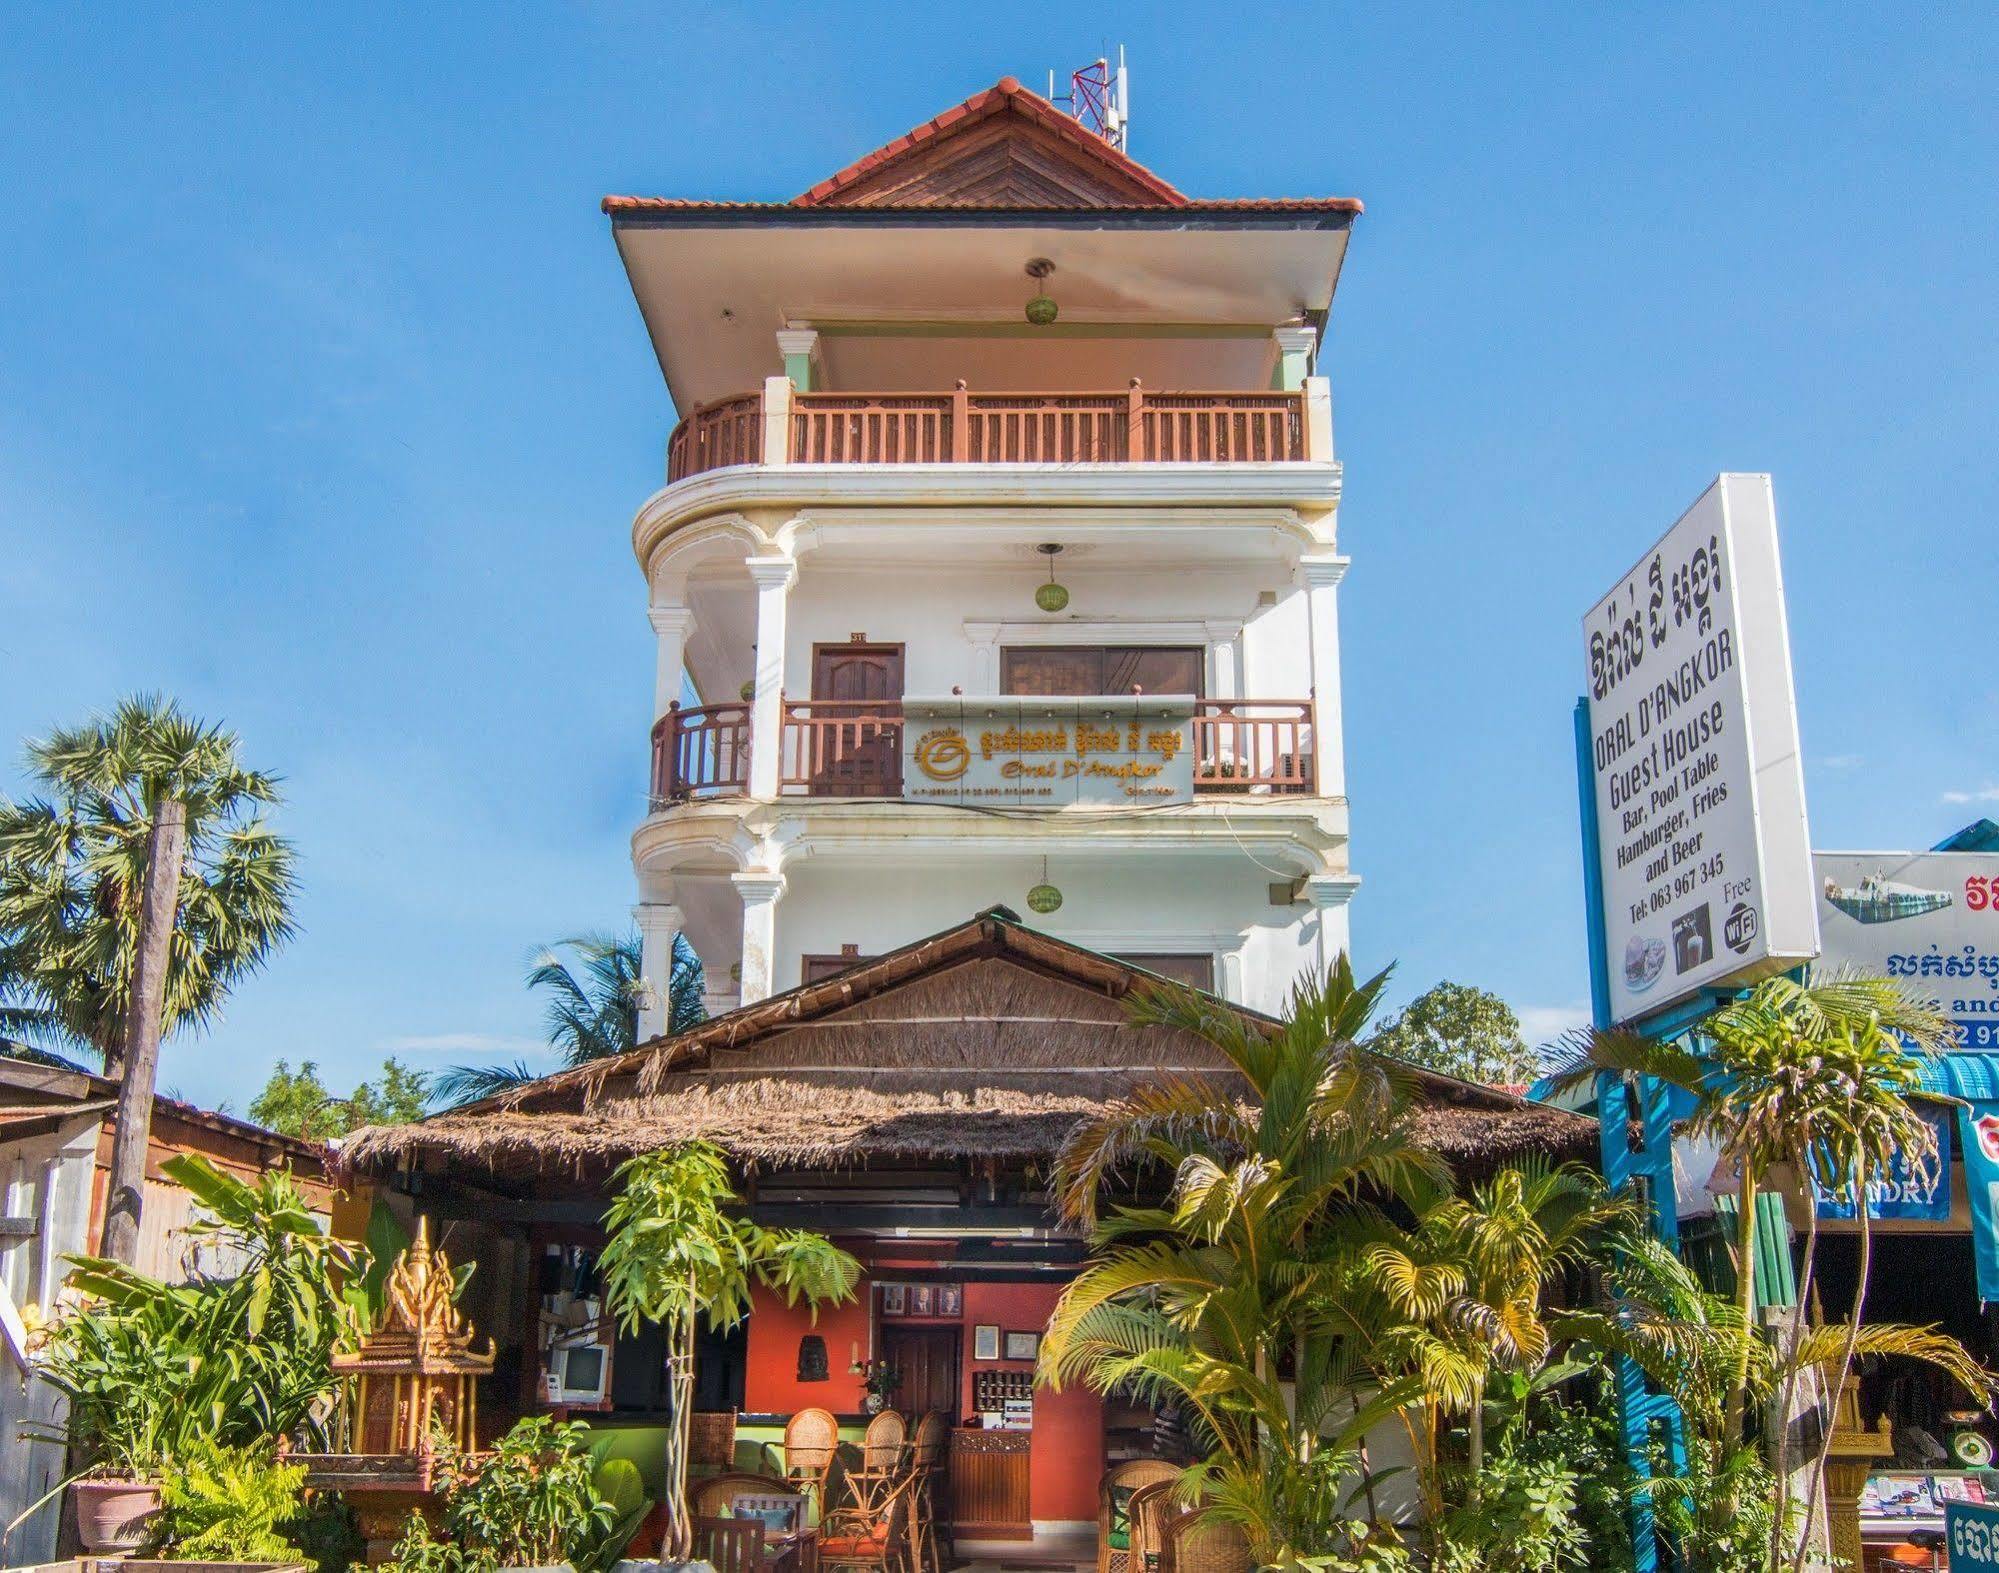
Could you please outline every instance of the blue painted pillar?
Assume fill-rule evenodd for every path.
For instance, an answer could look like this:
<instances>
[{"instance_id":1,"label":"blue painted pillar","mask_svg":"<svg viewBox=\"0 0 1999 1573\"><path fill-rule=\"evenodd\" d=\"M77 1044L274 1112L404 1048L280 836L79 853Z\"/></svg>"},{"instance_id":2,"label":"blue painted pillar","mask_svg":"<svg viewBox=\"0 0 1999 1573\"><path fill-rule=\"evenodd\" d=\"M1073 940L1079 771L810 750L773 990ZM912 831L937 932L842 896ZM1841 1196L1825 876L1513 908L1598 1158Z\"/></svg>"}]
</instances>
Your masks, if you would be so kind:
<instances>
[{"instance_id":1,"label":"blue painted pillar","mask_svg":"<svg viewBox=\"0 0 1999 1573\"><path fill-rule=\"evenodd\" d=\"M1648 1225L1660 1240L1677 1246L1677 1214L1671 1150L1673 1119L1671 1089L1651 1078L1626 1079L1606 1073L1596 1079L1602 1173L1613 1189L1636 1188L1646 1193ZM1608 960L1605 931L1598 817L1593 787L1590 713L1587 699L1578 699L1574 715L1593 1022L1599 1029L1611 1026ZM1612 1366L1621 1431L1628 1460L1642 1475L1651 1465L1648 1455L1662 1443L1668 1468L1684 1467L1684 1430L1677 1407L1670 1398L1652 1391L1636 1364L1620 1356ZM1649 1492L1635 1492L1628 1514L1635 1573L1657 1573L1659 1561ZM1685 1025L1663 1023L1653 1035L1668 1036Z\"/></svg>"}]
</instances>

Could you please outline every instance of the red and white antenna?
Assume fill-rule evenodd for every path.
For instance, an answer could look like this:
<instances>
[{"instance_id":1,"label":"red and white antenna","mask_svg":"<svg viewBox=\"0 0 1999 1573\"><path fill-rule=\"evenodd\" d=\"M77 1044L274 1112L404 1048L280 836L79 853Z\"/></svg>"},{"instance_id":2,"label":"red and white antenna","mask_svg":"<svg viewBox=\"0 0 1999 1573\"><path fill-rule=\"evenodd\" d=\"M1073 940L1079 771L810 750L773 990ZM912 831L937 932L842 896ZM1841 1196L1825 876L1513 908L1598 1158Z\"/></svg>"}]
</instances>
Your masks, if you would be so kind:
<instances>
[{"instance_id":1,"label":"red and white antenna","mask_svg":"<svg viewBox=\"0 0 1999 1573\"><path fill-rule=\"evenodd\" d=\"M1070 74L1068 94L1057 96L1055 72L1049 72L1049 101L1066 106L1072 117L1122 151L1127 151L1129 120L1128 75L1123 49L1120 45L1114 71L1105 56Z\"/></svg>"}]
</instances>

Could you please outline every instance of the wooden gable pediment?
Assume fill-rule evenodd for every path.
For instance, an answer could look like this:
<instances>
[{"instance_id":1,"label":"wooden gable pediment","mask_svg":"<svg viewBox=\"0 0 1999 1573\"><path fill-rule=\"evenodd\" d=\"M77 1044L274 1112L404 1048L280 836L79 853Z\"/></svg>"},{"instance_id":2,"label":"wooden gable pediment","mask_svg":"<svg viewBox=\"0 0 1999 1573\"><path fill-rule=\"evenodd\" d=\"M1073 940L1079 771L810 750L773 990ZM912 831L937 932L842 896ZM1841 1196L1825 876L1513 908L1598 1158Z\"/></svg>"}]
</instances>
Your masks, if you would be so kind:
<instances>
[{"instance_id":1,"label":"wooden gable pediment","mask_svg":"<svg viewBox=\"0 0 1999 1573\"><path fill-rule=\"evenodd\" d=\"M1184 205L1182 194L1103 140L1009 78L844 169L794 200L800 206L893 206L898 207L1081 208Z\"/></svg>"}]
</instances>

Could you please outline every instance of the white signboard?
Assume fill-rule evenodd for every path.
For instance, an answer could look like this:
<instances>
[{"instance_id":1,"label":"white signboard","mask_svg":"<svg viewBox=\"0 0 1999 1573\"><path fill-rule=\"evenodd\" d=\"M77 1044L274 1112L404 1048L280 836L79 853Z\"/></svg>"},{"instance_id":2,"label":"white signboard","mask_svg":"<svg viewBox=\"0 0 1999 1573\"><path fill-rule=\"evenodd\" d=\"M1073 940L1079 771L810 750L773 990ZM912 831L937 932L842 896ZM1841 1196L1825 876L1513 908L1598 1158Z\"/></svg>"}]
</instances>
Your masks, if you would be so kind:
<instances>
[{"instance_id":1,"label":"white signboard","mask_svg":"<svg viewBox=\"0 0 1999 1573\"><path fill-rule=\"evenodd\" d=\"M975 806L1058 808L1077 804L1122 805L1185 802L1192 800L1194 698L1190 695L1116 697L904 698L903 798Z\"/></svg>"},{"instance_id":2,"label":"white signboard","mask_svg":"<svg viewBox=\"0 0 1999 1573\"><path fill-rule=\"evenodd\" d=\"M1703 988L1730 985L1789 968L1816 955L1818 940L1786 621L1770 477L1731 473L1720 478L1585 619L1591 743L1612 1016L1617 1023L1637 1019Z\"/></svg>"},{"instance_id":3,"label":"white signboard","mask_svg":"<svg viewBox=\"0 0 1999 1573\"><path fill-rule=\"evenodd\" d=\"M1999 1049L1999 854L1874 852L1870 853L1817 853L1814 858L1823 950L1821 963L1898 981L1954 1022L1963 1049Z\"/></svg>"}]
</instances>

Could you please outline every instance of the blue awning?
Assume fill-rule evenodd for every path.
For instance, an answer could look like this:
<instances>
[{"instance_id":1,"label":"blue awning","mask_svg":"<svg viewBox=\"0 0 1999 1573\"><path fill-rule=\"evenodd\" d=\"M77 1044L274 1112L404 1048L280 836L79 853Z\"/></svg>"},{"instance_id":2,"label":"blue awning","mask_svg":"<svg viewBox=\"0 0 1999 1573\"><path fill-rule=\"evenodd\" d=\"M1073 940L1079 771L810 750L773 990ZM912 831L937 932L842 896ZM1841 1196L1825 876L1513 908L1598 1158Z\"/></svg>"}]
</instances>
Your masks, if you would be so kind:
<instances>
[{"instance_id":1,"label":"blue awning","mask_svg":"<svg viewBox=\"0 0 1999 1573\"><path fill-rule=\"evenodd\" d=\"M1937 1056L1918 1056L1921 1084L1926 1090L1975 1102L1999 1102L1999 1052L1956 1051Z\"/></svg>"}]
</instances>

